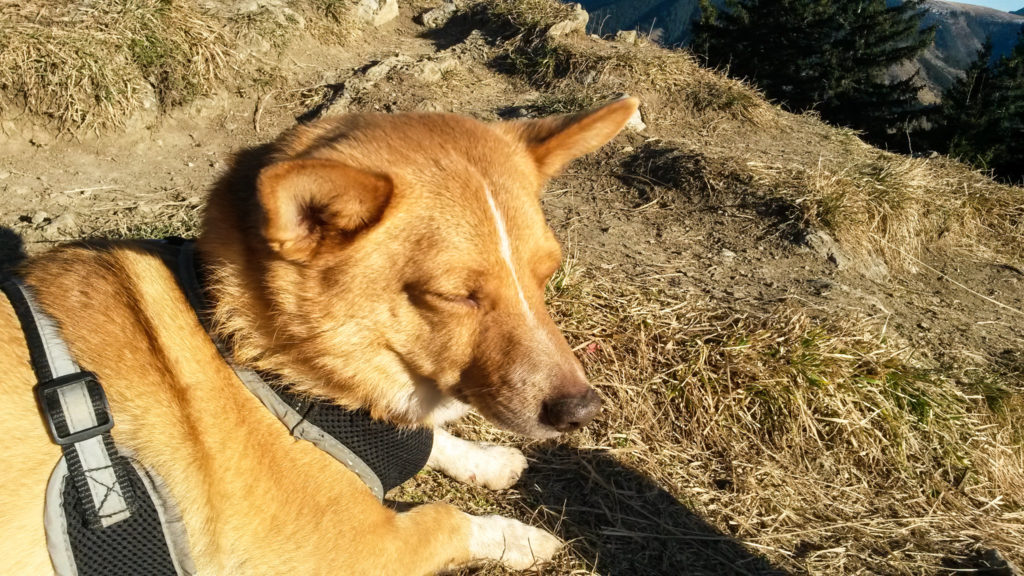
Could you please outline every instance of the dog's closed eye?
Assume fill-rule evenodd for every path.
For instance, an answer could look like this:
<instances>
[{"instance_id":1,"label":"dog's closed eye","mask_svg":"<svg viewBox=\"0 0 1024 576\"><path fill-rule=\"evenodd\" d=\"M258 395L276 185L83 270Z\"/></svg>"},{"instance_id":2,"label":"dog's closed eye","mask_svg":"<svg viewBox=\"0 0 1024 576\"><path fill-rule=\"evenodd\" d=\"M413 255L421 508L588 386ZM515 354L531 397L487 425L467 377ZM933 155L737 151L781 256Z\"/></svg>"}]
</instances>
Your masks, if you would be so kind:
<instances>
[{"instance_id":1,"label":"dog's closed eye","mask_svg":"<svg viewBox=\"0 0 1024 576\"><path fill-rule=\"evenodd\" d=\"M411 286L407 286L406 291L411 302L418 307L429 307L433 308L442 307L448 308L455 307L470 310L478 309L480 305L479 296L473 291L447 291Z\"/></svg>"}]
</instances>

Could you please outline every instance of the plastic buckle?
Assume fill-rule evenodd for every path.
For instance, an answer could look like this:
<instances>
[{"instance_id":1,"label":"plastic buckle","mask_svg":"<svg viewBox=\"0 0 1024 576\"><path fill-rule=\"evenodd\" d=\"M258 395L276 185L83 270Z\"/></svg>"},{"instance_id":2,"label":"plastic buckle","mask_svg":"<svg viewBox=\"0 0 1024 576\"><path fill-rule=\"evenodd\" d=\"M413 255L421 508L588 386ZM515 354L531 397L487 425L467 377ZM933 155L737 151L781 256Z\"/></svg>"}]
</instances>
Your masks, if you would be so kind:
<instances>
[{"instance_id":1,"label":"plastic buckle","mask_svg":"<svg viewBox=\"0 0 1024 576\"><path fill-rule=\"evenodd\" d=\"M94 374L84 371L59 377L46 382L40 383L35 386L35 394L52 438L55 443L61 446L73 444L98 436L111 430L114 424L106 394ZM102 413L95 413L97 425L64 435L57 430L50 407L53 401L59 402L59 398L53 398L60 390L77 384L83 384L90 393L90 408L94 409L92 401L92 392L97 391L102 404Z\"/></svg>"}]
</instances>

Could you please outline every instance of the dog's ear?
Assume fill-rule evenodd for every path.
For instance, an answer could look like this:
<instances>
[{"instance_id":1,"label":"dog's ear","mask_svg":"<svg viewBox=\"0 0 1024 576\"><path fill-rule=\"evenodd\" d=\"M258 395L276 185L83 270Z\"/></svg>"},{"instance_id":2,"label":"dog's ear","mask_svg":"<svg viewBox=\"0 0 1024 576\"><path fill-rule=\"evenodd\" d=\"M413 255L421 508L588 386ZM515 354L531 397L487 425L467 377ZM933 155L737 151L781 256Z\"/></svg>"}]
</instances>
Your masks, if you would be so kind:
<instances>
[{"instance_id":1,"label":"dog's ear","mask_svg":"<svg viewBox=\"0 0 1024 576\"><path fill-rule=\"evenodd\" d=\"M322 243L350 236L370 226L379 220L391 197L393 185L389 177L360 170L335 161L316 159L299 159L272 164L261 171L257 181L258 198L263 212L262 232L270 247L288 260L306 262L312 258Z\"/></svg>"},{"instance_id":2,"label":"dog's ear","mask_svg":"<svg viewBox=\"0 0 1024 576\"><path fill-rule=\"evenodd\" d=\"M558 174L574 159L598 149L617 135L638 108L639 100L634 97L624 97L605 105L576 115L558 116L534 120L505 122L503 127L525 142L541 173L550 178Z\"/></svg>"}]
</instances>

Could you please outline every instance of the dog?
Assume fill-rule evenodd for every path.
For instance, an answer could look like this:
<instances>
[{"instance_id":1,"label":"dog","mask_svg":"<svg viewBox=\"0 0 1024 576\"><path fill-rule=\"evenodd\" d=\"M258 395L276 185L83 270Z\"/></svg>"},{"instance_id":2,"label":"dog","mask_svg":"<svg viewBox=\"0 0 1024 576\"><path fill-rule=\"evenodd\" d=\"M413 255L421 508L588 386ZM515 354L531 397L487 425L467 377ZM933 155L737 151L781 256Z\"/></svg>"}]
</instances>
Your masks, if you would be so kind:
<instances>
[{"instance_id":1,"label":"dog","mask_svg":"<svg viewBox=\"0 0 1024 576\"><path fill-rule=\"evenodd\" d=\"M238 156L210 193L196 250L208 270L205 289L212 303L214 335L227 343L233 363L278 374L294 391L355 409L403 427L436 428L428 466L459 480L498 490L514 485L528 464L518 449L463 441L440 428L470 407L498 426L532 438L550 439L588 423L602 407L574 354L545 308L544 287L561 263L560 246L542 214L540 199L545 183L573 160L610 142L639 107L636 98L624 98L578 115L488 123L449 114L353 114L296 126L270 144ZM160 249L130 241L62 246L27 262L19 272L43 309L55 319L76 360L103 383L114 420L113 439L156 476L184 523L191 556L198 574L425 574L494 560L519 571L551 560L563 543L548 532L501 516L471 516L445 503L429 503L400 513L382 504L353 473L310 443L297 441L241 382L200 324ZM49 438L32 391L38 381L29 362L25 339L12 308L0 298L0 436L4 443L0 483L0 572L9 575L53 573L43 528L44 487L62 451Z\"/></svg>"}]
</instances>

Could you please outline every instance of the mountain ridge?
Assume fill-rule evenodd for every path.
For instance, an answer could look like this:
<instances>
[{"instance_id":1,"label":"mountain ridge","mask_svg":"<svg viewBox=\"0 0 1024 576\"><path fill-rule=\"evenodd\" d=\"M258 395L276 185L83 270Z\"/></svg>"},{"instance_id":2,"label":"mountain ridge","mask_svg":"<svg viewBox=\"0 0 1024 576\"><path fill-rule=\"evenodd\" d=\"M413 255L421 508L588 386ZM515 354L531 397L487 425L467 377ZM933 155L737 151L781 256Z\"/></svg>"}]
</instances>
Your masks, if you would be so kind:
<instances>
[{"instance_id":1,"label":"mountain ridge","mask_svg":"<svg viewBox=\"0 0 1024 576\"><path fill-rule=\"evenodd\" d=\"M926 101L935 101L962 73L976 57L986 37L991 37L993 44L993 59L1011 52L1024 25L1024 8L1015 12L1005 12L990 8L940 0L927 0L923 25L936 25L936 42L919 56L916 63L904 66L894 71L894 75L905 76L920 70L926 87L922 96ZM667 46L687 44L691 40L693 24L700 15L699 0L582 0L582 4L591 14L589 33L605 34L625 29L635 29L648 33L657 41ZM715 0L715 4L724 5L723 0Z\"/></svg>"}]
</instances>

